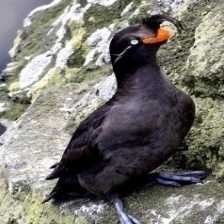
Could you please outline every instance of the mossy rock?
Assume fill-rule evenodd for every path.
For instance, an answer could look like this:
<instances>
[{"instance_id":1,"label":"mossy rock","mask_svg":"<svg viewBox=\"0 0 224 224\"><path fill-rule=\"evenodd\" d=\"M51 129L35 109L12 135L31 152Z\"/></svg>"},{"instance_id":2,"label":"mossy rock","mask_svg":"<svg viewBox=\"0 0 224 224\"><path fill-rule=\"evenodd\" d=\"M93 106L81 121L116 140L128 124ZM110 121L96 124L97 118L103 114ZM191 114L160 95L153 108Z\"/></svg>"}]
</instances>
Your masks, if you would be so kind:
<instances>
[{"instance_id":1,"label":"mossy rock","mask_svg":"<svg viewBox=\"0 0 224 224\"><path fill-rule=\"evenodd\" d=\"M0 100L3 101L7 100L8 98L8 92L9 92L7 87L5 84L4 86L0 86Z\"/></svg>"},{"instance_id":2,"label":"mossy rock","mask_svg":"<svg viewBox=\"0 0 224 224\"><path fill-rule=\"evenodd\" d=\"M196 106L196 119L193 127L186 140L187 145L183 146L185 150L177 154L174 158L177 167L192 169L206 169L213 170L219 178L223 173L221 168L223 163L223 143L222 139L224 134L223 129L224 125L222 112L223 110L223 100L221 97L223 87L222 78L218 82L218 77L222 76L222 72L213 74L211 60L221 64L222 62L222 47L217 54L215 49L211 48L209 43L211 38L205 32L211 28L210 22L213 21L214 14L221 16L218 11L221 6L218 1L203 1L191 2L189 1L186 8L179 16L184 25L184 30L173 40L163 47L159 52L160 63L168 75L172 82L180 88L189 93L194 99ZM200 64L195 57L195 52L197 52L199 58L205 54L208 56L203 58L204 62L207 66L204 73L198 73ZM216 26L210 33L214 39L219 39L220 33L220 26ZM204 44L196 45L202 38L204 39ZM199 35L201 28L197 27L203 27L203 32ZM209 80L206 76L207 71L209 74ZM196 51L199 46L201 51Z\"/></svg>"},{"instance_id":3,"label":"mossy rock","mask_svg":"<svg viewBox=\"0 0 224 224\"><path fill-rule=\"evenodd\" d=\"M32 24L23 30L21 37L22 40L20 44L19 49L16 55L15 60L20 61L21 59L22 61L25 56L38 55L48 50L51 46L51 44L56 38L55 32L54 32L50 35L46 36L46 34L49 30L54 20L62 13L65 8L70 2L70 0L63 0L63 1L55 6L45 10L42 12L38 12L35 14L35 18L32 19Z\"/></svg>"},{"instance_id":4,"label":"mossy rock","mask_svg":"<svg viewBox=\"0 0 224 224\"><path fill-rule=\"evenodd\" d=\"M201 24L197 27L195 35L195 42L192 48L186 65L188 78L191 82L192 93L197 96L204 97L224 97L224 80L223 76L224 72L224 40L223 36L224 32L223 25L222 25L224 21L223 16L218 13L224 10L224 3L216 5L213 3L215 5L211 5L212 9L203 18Z\"/></svg>"},{"instance_id":5,"label":"mossy rock","mask_svg":"<svg viewBox=\"0 0 224 224\"><path fill-rule=\"evenodd\" d=\"M112 5L108 7L103 6L98 4L94 4L89 8L85 14L84 19L85 26L88 34L90 34L96 30L96 26L98 28L106 27L114 22L115 20L117 24L120 20L121 22L121 13L130 2L129 0L118 0ZM140 0L137 0L133 1L136 5L140 4L141 1Z\"/></svg>"},{"instance_id":6,"label":"mossy rock","mask_svg":"<svg viewBox=\"0 0 224 224\"><path fill-rule=\"evenodd\" d=\"M84 16L84 23L79 24L75 23L69 24L68 34L67 38L70 40L80 31L75 42L77 49L70 58L66 67L60 71L56 69L50 79L41 81L37 87L37 92L31 105L16 102L12 106L12 110L3 115L14 120L26 111L18 121L12 137L6 145L1 146L0 153L0 162L7 167L6 186L0 182L0 223L5 224L13 223L34 224L49 224L73 223L77 224L98 223L116 223L117 219L114 209L111 205L106 206L103 214L95 219L87 218L89 214L74 215L74 210L86 205L84 201L63 204L59 207L51 204L41 205L42 198L53 186L44 180L49 171L49 167L59 159L70 138L70 135L83 119L104 102L97 95L96 84L113 72L111 66L98 67L93 64L82 68L83 60L89 50L85 42L89 35L98 28L107 27L113 22L117 28L123 22L133 18L120 18L120 14L130 1L118 1L111 6L105 7L94 3ZM181 151L176 156L176 160L170 161L169 166L188 169L201 169L212 170L220 180L224 180L224 160L223 129L224 125L223 116L223 100L222 89L224 85L222 81L222 71L217 70L211 74L216 78L207 80L199 69L195 55L194 48L203 50L203 46L197 45L198 41L206 37L206 26L210 26L214 32L214 39L223 37L211 24L217 16L222 16L221 9L221 1L194 1L186 0L184 4L184 9L178 14L179 18L185 25L185 30L177 37L162 48L159 54L160 63L171 79L177 86L191 94L196 104L197 116L193 127ZM175 224L208 223L219 224L223 223L224 205L223 198L223 185L212 177L203 184L179 188L167 188L155 186L147 186L125 198L128 211L145 223L166 223ZM23 57L38 54L47 50L55 39L55 34L45 39L46 31L50 29L51 24L71 1L62 1L58 6L35 15L33 25L25 30L22 36L21 50L15 58L21 64L16 71L17 75L26 62ZM140 7L139 17L151 10L155 1L136 1L133 9ZM1 89L0 93L7 94L8 89ZM79 0L82 6L86 5L87 1ZM208 64L208 72L210 65L215 61L211 60ZM209 57L213 57L211 47L211 52L208 52ZM31 42L38 37L38 42ZM15 78L9 83L16 82ZM16 192L10 190L11 189L16 189ZM35 34L36 29L40 30Z\"/></svg>"},{"instance_id":7,"label":"mossy rock","mask_svg":"<svg viewBox=\"0 0 224 224\"><path fill-rule=\"evenodd\" d=\"M194 126L188 139L189 150L185 152L187 159L187 166L194 168L206 168L214 171L218 169L220 163L224 162L224 144L223 140L224 136L224 119L223 115L224 105L222 100L213 100L209 98L204 99L196 98L195 101L197 105L197 118Z\"/></svg>"},{"instance_id":8,"label":"mossy rock","mask_svg":"<svg viewBox=\"0 0 224 224\"><path fill-rule=\"evenodd\" d=\"M184 29L172 40L161 48L159 52L159 60L161 65L166 72L169 77L173 82L173 83L178 85L182 87L187 85L185 80L189 80L188 74L186 70L186 65L188 58L190 54L190 50L194 43L195 39L195 31L198 26L201 22L205 14L209 12L211 8L210 4L205 1L198 1L188 5L186 10L179 17L180 21L183 25ZM188 83L191 84L191 82Z\"/></svg>"},{"instance_id":9,"label":"mossy rock","mask_svg":"<svg viewBox=\"0 0 224 224\"><path fill-rule=\"evenodd\" d=\"M5 111L0 113L0 118L8 119L9 120L14 121L18 119L26 110L29 105L30 104L25 104L13 102L11 102L8 109Z\"/></svg>"},{"instance_id":10,"label":"mossy rock","mask_svg":"<svg viewBox=\"0 0 224 224\"><path fill-rule=\"evenodd\" d=\"M1 181L0 194L0 222L3 224L20 224L18 223L28 224L32 223L33 224L59 224L63 223L70 224L74 223L75 218L72 214L62 213L59 208L50 204L43 205L42 203L43 197L40 193L22 192L13 195L7 191L6 187ZM76 224L81 224L81 222L75 222ZM87 222L83 222L83 224L85 223Z\"/></svg>"}]
</instances>

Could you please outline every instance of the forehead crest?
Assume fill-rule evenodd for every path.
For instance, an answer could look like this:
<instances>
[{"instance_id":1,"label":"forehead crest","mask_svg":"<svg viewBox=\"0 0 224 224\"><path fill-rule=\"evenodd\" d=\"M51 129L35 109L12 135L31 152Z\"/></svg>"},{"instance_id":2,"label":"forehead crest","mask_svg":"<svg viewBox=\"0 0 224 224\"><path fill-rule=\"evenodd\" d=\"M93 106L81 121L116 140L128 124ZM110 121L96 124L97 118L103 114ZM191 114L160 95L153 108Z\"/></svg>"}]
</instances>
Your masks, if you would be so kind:
<instances>
[{"instance_id":1,"label":"forehead crest","mask_svg":"<svg viewBox=\"0 0 224 224\"><path fill-rule=\"evenodd\" d=\"M142 20L142 24L150 28L151 29L156 31L160 26L163 22L167 21L173 24L177 27L178 31L181 31L183 28L182 23L181 25L180 21L176 20L176 19L169 16L163 15L157 14L159 15L154 15L150 17L143 18Z\"/></svg>"}]
</instances>

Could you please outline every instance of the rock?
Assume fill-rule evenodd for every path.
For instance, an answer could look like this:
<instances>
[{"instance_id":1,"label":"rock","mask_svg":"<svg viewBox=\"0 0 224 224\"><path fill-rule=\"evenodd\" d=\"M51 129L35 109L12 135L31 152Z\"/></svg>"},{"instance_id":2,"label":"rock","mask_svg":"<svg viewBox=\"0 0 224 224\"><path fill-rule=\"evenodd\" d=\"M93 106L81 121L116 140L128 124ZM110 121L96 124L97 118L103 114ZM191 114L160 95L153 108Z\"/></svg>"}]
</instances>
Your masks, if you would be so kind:
<instances>
[{"instance_id":1,"label":"rock","mask_svg":"<svg viewBox=\"0 0 224 224\"><path fill-rule=\"evenodd\" d=\"M7 73L7 76L13 76L14 73L18 67L19 66L17 62L10 62L12 63L8 63L6 68L2 71L2 76L4 79Z\"/></svg>"},{"instance_id":2,"label":"rock","mask_svg":"<svg viewBox=\"0 0 224 224\"><path fill-rule=\"evenodd\" d=\"M46 71L49 65L51 64L52 60L52 55L49 53L51 52L46 52L45 54L39 55L30 61L21 72L19 76L19 88L23 89L29 87L33 84L37 82L43 75Z\"/></svg>"},{"instance_id":3,"label":"rock","mask_svg":"<svg viewBox=\"0 0 224 224\"><path fill-rule=\"evenodd\" d=\"M114 4L117 0L86 0L90 3L99 4L105 6L109 6Z\"/></svg>"},{"instance_id":4,"label":"rock","mask_svg":"<svg viewBox=\"0 0 224 224\"><path fill-rule=\"evenodd\" d=\"M48 9L58 5L61 1L62 0L55 0L53 1L49 4L40 6L35 9L29 13L29 14L24 21L24 27L30 26L32 24L32 20L35 14L37 14L39 12L44 11Z\"/></svg>"},{"instance_id":5,"label":"rock","mask_svg":"<svg viewBox=\"0 0 224 224\"><path fill-rule=\"evenodd\" d=\"M63 69L66 65L68 61L68 60L73 53L74 51L72 40L71 42L67 42L64 48L63 48L58 52L55 65L57 67Z\"/></svg>"},{"instance_id":6,"label":"rock","mask_svg":"<svg viewBox=\"0 0 224 224\"><path fill-rule=\"evenodd\" d=\"M176 167L196 169L208 169L216 173L219 178L223 178L223 143L221 139L224 134L223 123L222 109L223 101L220 90L223 88L222 82L222 78L218 81L218 77L222 76L222 69L218 70L213 75L213 65L217 64L221 66L223 59L222 48L217 52L217 47L209 48L211 39L209 35L212 35L214 39L218 39L217 44L220 45L220 26L214 26L214 30L207 35L207 31L211 26L209 22L213 19L215 12L216 16L216 21L218 21L219 13L218 8L223 8L223 3L217 1L209 3L202 1L184 1L177 13L179 17L186 24L185 31L176 38L161 49L159 54L161 63L164 69L168 74L170 79L176 84L193 96L196 104L196 117L194 125L187 139L188 150L181 152L177 154L178 161L182 161L176 163ZM201 55L206 55L202 63L197 60L202 60ZM212 80L216 80L214 83L208 80L208 76ZM199 29L203 29L202 33L198 35ZM205 64L204 71L200 70ZM188 9L193 12L190 15ZM215 64L210 64L212 60ZM202 40L203 44L199 44Z\"/></svg>"},{"instance_id":7,"label":"rock","mask_svg":"<svg viewBox=\"0 0 224 224\"><path fill-rule=\"evenodd\" d=\"M14 86L9 88L11 92L10 95L12 95L22 99L27 97L26 93L28 92L32 95L32 87L53 67L58 66L64 68L69 57L74 51L72 43L65 43L66 39L69 34L68 27L69 22L75 19L75 11L77 7L75 4L71 4L67 7L66 1L56 0L49 4L38 8L32 11L25 21L24 30L18 33L17 39L20 41L15 41L11 53L16 63L19 64L19 68L15 68L12 73L10 67L4 71L4 75L6 78L10 77L10 86ZM33 32L33 27L36 22L30 23L32 19L34 19L42 14L45 10L49 12L49 19L48 24L44 24L45 28L44 33L45 36L37 45L33 44L29 52L25 52L21 51L22 45L26 45L30 46L31 38L32 34L37 38ZM43 29L40 21L39 24L39 30Z\"/></svg>"},{"instance_id":8,"label":"rock","mask_svg":"<svg viewBox=\"0 0 224 224\"><path fill-rule=\"evenodd\" d=\"M11 58L14 58L18 52L20 44L22 40L21 35L22 37L22 33L19 29L19 31L17 31L17 35L13 42L13 47L9 50L9 54ZM8 69L12 67L14 66L9 66L10 64L10 62L7 66ZM8 71L6 70L5 72L7 73Z\"/></svg>"},{"instance_id":9,"label":"rock","mask_svg":"<svg viewBox=\"0 0 224 224\"><path fill-rule=\"evenodd\" d=\"M8 108L7 103L5 102L0 102L0 113L5 112Z\"/></svg>"},{"instance_id":10,"label":"rock","mask_svg":"<svg viewBox=\"0 0 224 224\"><path fill-rule=\"evenodd\" d=\"M49 90L39 97L35 102L17 122L12 131L13 133L12 138L7 141L1 148L1 163L5 161L4 163L8 170L8 183L12 190L10 191L14 192L13 188L18 188L20 182L27 182L32 185L32 187L36 188L46 182L44 179L47 172L41 172L41 170L48 170L54 160L57 160L61 154L63 148L65 147L69 137L65 132L63 136L63 128L66 124L66 118L60 108L62 108L66 102L71 103L76 99L72 97L72 101L66 101L65 95L66 93L66 97L70 97L74 95L75 89L74 91L71 86L59 90L55 89ZM32 169L33 164L35 164L36 170ZM18 149L21 153L15 153ZM45 116L41 115L45 112ZM29 150L31 146L33 150ZM49 139L54 140L49 142ZM51 144L46 144L47 142Z\"/></svg>"},{"instance_id":11,"label":"rock","mask_svg":"<svg viewBox=\"0 0 224 224\"><path fill-rule=\"evenodd\" d=\"M12 126L14 122L11 121L6 119L0 119L1 124L4 126L5 126L6 129L10 128L10 126Z\"/></svg>"},{"instance_id":12,"label":"rock","mask_svg":"<svg viewBox=\"0 0 224 224\"><path fill-rule=\"evenodd\" d=\"M96 90L96 95L98 95L102 100L107 101L112 98L113 94L114 95L117 88L117 86L116 79L114 74L111 75L107 77L107 78L97 85L94 87L98 90Z\"/></svg>"},{"instance_id":13,"label":"rock","mask_svg":"<svg viewBox=\"0 0 224 224\"><path fill-rule=\"evenodd\" d=\"M97 66L101 66L105 64L110 62L109 52L109 48L108 44L110 40L112 37L112 30L109 28L103 27L105 28L99 29L97 29L89 38L88 36L87 42L88 46L93 48L93 50L92 48L88 54L87 53L86 59L84 63L84 66L86 66L92 62L96 59L96 62L95 62Z\"/></svg>"},{"instance_id":14,"label":"rock","mask_svg":"<svg viewBox=\"0 0 224 224\"><path fill-rule=\"evenodd\" d=\"M9 103L9 108L4 116L16 121L10 124L0 139L0 223L4 224L15 223L21 224L98 223L116 223L117 218L111 205L101 201L97 202L80 200L71 201L57 206L50 203L46 205L40 203L55 183L43 180L49 172L49 167L58 161L76 126L94 110L112 97L116 89L116 81L109 64L108 51L108 45L114 32L125 26L136 18L157 12L175 15L185 24L185 30L162 48L158 54L161 65L175 85L192 95L196 104L197 116L191 132L186 140L186 145L180 149L189 149L180 152L171 159L166 165L167 169L208 169L213 174L203 184L187 186L180 188L167 188L155 186L146 186L124 199L131 213L140 219L142 223L153 224L197 223L210 224L221 223L224 212L223 190L222 183L217 182L224 180L224 143L223 90L224 86L223 77L223 17L222 13L224 5L222 1L160 0L145 1L135 0L131 1L123 0L110 1L98 0L63 1L55 0L51 4L34 10L25 21L25 26L19 33L12 50L12 62L7 67L4 76L7 81L5 85L0 88L0 101ZM0 123L6 125L1 118Z\"/></svg>"},{"instance_id":15,"label":"rock","mask_svg":"<svg viewBox=\"0 0 224 224\"><path fill-rule=\"evenodd\" d=\"M121 17L130 15L130 13L134 7L134 2L130 2L121 13Z\"/></svg>"},{"instance_id":16,"label":"rock","mask_svg":"<svg viewBox=\"0 0 224 224\"><path fill-rule=\"evenodd\" d=\"M191 186L187 186L182 188L173 188L161 187L155 186L147 187L139 192L135 193L129 197L128 201L129 207L130 212L140 219L142 223L152 224L155 223L161 224L178 223L182 224L201 223L205 224L208 223L222 223L222 218L224 211L223 202L221 195L222 189L222 184L218 184L211 180L207 180L204 184ZM116 218L111 211L106 211L106 218L102 219L102 223L106 223L111 224L116 222Z\"/></svg>"},{"instance_id":17,"label":"rock","mask_svg":"<svg viewBox=\"0 0 224 224\"><path fill-rule=\"evenodd\" d=\"M224 66L224 50L223 25L224 19L219 13L219 11L224 9L224 3L217 6L212 10L205 16L203 18L201 24L197 28L195 34L195 41L193 47L191 48L190 55L187 62L188 75L190 80L192 80L191 85L194 85L192 89L196 95L212 96L219 96L224 97L224 80L223 76Z\"/></svg>"}]
</instances>

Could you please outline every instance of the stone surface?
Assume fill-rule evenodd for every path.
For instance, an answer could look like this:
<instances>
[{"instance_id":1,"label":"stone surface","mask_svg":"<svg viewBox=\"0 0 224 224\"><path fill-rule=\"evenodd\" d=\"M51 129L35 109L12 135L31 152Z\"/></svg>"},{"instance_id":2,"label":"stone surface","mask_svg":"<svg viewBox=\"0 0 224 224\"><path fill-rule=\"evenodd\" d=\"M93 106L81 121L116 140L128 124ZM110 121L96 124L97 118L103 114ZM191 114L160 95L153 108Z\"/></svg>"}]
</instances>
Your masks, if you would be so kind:
<instances>
[{"instance_id":1,"label":"stone surface","mask_svg":"<svg viewBox=\"0 0 224 224\"><path fill-rule=\"evenodd\" d=\"M0 113L1 113L7 110L7 103L5 102L1 102L0 105Z\"/></svg>"},{"instance_id":2,"label":"stone surface","mask_svg":"<svg viewBox=\"0 0 224 224\"><path fill-rule=\"evenodd\" d=\"M180 148L180 152L169 161L167 167L173 169L210 169L213 175L204 184L179 188L168 188L152 186L147 186L125 199L128 209L145 224L186 224L190 223L217 224L223 223L224 207L222 183L218 182L217 178L224 180L224 135L223 54L224 33L223 26L223 1L160 0L145 1L137 0L129 1L125 0L101 1L96 0L64 1L55 0L49 5L33 10L25 21L25 28L19 32L11 52L12 61L4 72L6 83L0 86L0 105L6 101L8 109L0 114L0 121L4 124L2 118L14 120L0 138L0 224L20 224L99 223L116 223L116 217L113 207L103 202L81 201L73 201L57 206L50 204L42 205L41 201L55 183L44 181L45 176L49 173L49 167L59 159L75 127L90 113L103 103L112 97L116 89L116 81L109 64L108 51L108 45L113 33L135 19L150 13L163 12L176 16L185 24L185 30L162 48L158 55L160 63L171 80L180 88L192 95L196 104L197 116L191 132L186 140L186 144ZM51 61L43 60L43 66L37 66L36 59L46 54L47 51L50 55ZM35 64L37 69L31 68L30 64ZM21 76L23 81L27 85L21 85ZM29 72L23 72L30 67Z\"/></svg>"},{"instance_id":3,"label":"stone surface","mask_svg":"<svg viewBox=\"0 0 224 224\"><path fill-rule=\"evenodd\" d=\"M195 34L195 41L193 46L191 49L187 64L188 72L189 76L188 77L192 82L194 93L198 95L211 96L224 96L224 58L224 41L223 34L224 30L222 25L224 21L224 19L218 12L224 10L224 3L221 3L212 10L205 16L203 18L201 24L197 28Z\"/></svg>"},{"instance_id":4,"label":"stone surface","mask_svg":"<svg viewBox=\"0 0 224 224\"><path fill-rule=\"evenodd\" d=\"M21 89L23 89L30 86L38 81L44 73L49 65L50 65L52 58L52 54L51 56L50 52L46 52L45 54L39 55L30 61L26 66L21 72L19 76L19 84Z\"/></svg>"},{"instance_id":5,"label":"stone surface","mask_svg":"<svg viewBox=\"0 0 224 224\"><path fill-rule=\"evenodd\" d=\"M88 54L87 53L86 59L84 63L84 66L86 66L95 60L96 60L95 64L98 66L101 66L105 64L110 62L109 51L109 46L108 44L112 37L112 31L114 31L110 28L105 27L101 29L98 29L93 33L91 35L87 40L87 43L90 48L92 48Z\"/></svg>"},{"instance_id":6,"label":"stone surface","mask_svg":"<svg viewBox=\"0 0 224 224\"><path fill-rule=\"evenodd\" d=\"M160 224L191 224L202 223L200 224L214 223L221 224L223 216L224 211L222 193L222 184L218 184L211 180L207 180L203 185L188 186L181 188L177 188L161 187L155 186L147 187L139 192L135 193L129 197L127 201L129 206L128 207L131 213L138 217L142 223L151 224L157 223ZM106 211L106 218L102 219L102 223L116 223L116 218L111 211ZM109 216L111 220L107 222Z\"/></svg>"}]
</instances>

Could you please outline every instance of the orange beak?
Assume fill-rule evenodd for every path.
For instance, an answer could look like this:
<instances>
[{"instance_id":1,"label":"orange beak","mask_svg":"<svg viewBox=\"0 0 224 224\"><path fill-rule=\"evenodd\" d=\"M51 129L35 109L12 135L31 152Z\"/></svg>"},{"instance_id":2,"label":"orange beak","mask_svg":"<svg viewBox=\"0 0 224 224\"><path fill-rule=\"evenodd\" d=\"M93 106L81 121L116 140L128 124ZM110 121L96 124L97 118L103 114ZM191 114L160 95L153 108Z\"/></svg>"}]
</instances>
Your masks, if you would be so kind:
<instances>
[{"instance_id":1,"label":"orange beak","mask_svg":"<svg viewBox=\"0 0 224 224\"><path fill-rule=\"evenodd\" d=\"M152 44L165 42L172 38L174 36L174 32L170 29L172 28L166 27L160 27L157 32L155 36L151 37L152 36L148 37L149 36L143 37L143 39L142 40L144 44Z\"/></svg>"}]
</instances>

